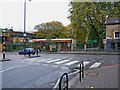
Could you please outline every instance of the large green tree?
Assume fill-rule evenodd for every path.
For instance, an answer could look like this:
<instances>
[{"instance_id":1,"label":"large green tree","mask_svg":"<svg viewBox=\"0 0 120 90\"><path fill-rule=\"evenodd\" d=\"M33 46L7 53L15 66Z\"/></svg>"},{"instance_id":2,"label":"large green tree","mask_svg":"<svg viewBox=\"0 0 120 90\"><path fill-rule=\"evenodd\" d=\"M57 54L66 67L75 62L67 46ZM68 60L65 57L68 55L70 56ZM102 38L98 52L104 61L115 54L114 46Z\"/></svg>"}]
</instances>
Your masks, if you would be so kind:
<instances>
[{"instance_id":1,"label":"large green tree","mask_svg":"<svg viewBox=\"0 0 120 90\"><path fill-rule=\"evenodd\" d=\"M99 42L102 37L103 37L102 34L103 36L103 31L105 28L106 15L113 16L118 16L119 10L119 2L113 2L115 3L107 2L71 2L70 5L70 11L69 9L70 14L69 19L70 17L72 27L74 31L74 38L78 41L76 42L80 42L84 43L84 47L86 51L86 44L88 39L97 40Z\"/></svg>"},{"instance_id":2,"label":"large green tree","mask_svg":"<svg viewBox=\"0 0 120 90\"><path fill-rule=\"evenodd\" d=\"M35 31L36 37L49 39L56 38L64 38L68 37L67 31L67 27L65 27L61 22L55 21L51 21L53 22L48 22L40 24L35 26L34 29L38 30L37 31L36 33Z\"/></svg>"}]
</instances>

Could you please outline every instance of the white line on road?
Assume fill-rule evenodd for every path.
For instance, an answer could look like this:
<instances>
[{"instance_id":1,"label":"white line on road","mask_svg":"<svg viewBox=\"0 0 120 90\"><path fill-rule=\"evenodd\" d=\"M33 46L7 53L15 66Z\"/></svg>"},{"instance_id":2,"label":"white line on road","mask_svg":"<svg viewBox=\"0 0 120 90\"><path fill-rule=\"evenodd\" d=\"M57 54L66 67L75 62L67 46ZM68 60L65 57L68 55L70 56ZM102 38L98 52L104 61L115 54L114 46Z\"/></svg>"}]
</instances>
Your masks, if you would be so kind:
<instances>
[{"instance_id":1,"label":"white line on road","mask_svg":"<svg viewBox=\"0 0 120 90\"><path fill-rule=\"evenodd\" d=\"M0 73L11 70L11 69L22 68L20 67L32 66L30 65L21 65L23 66L19 66L11 67L7 69L0 71Z\"/></svg>"},{"instance_id":2,"label":"white line on road","mask_svg":"<svg viewBox=\"0 0 120 90\"><path fill-rule=\"evenodd\" d=\"M48 66L48 64L43 64L44 66Z\"/></svg>"},{"instance_id":3,"label":"white line on road","mask_svg":"<svg viewBox=\"0 0 120 90\"><path fill-rule=\"evenodd\" d=\"M64 69L68 69L69 68L63 67L60 68Z\"/></svg>"},{"instance_id":4,"label":"white line on road","mask_svg":"<svg viewBox=\"0 0 120 90\"><path fill-rule=\"evenodd\" d=\"M36 62L42 62L52 60L50 59L45 59L41 60Z\"/></svg>"},{"instance_id":5,"label":"white line on road","mask_svg":"<svg viewBox=\"0 0 120 90\"><path fill-rule=\"evenodd\" d=\"M52 65L52 67L57 67L59 66Z\"/></svg>"},{"instance_id":6,"label":"white line on road","mask_svg":"<svg viewBox=\"0 0 120 90\"><path fill-rule=\"evenodd\" d=\"M85 66L91 62L88 61L84 61L83 64L84 62L84 66ZM81 64L77 65L79 68L80 65Z\"/></svg>"},{"instance_id":7,"label":"white line on road","mask_svg":"<svg viewBox=\"0 0 120 90\"><path fill-rule=\"evenodd\" d=\"M10 68L0 71L0 73L13 69L13 67L10 67Z\"/></svg>"},{"instance_id":8,"label":"white line on road","mask_svg":"<svg viewBox=\"0 0 120 90\"><path fill-rule=\"evenodd\" d=\"M60 59L56 59L54 60L49 61L46 63L51 63L54 62L62 60Z\"/></svg>"},{"instance_id":9,"label":"white line on road","mask_svg":"<svg viewBox=\"0 0 120 90\"><path fill-rule=\"evenodd\" d=\"M70 62L65 64L65 65L69 65L69 66L78 62L80 61L72 61Z\"/></svg>"},{"instance_id":10,"label":"white line on road","mask_svg":"<svg viewBox=\"0 0 120 90\"><path fill-rule=\"evenodd\" d=\"M54 62L57 64L61 64L69 61L71 60L62 60L64 61Z\"/></svg>"},{"instance_id":11,"label":"white line on road","mask_svg":"<svg viewBox=\"0 0 120 90\"><path fill-rule=\"evenodd\" d=\"M101 63L97 62L94 63L94 64L89 67L90 68L92 68L99 67Z\"/></svg>"}]
</instances>

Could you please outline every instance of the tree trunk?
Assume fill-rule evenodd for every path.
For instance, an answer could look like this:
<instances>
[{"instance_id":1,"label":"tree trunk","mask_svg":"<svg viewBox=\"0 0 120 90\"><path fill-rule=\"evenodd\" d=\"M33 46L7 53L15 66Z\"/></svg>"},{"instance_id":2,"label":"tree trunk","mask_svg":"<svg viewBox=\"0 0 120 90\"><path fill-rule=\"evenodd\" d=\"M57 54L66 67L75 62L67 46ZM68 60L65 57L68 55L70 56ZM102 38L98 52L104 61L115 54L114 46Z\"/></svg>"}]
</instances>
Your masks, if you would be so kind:
<instances>
[{"instance_id":1,"label":"tree trunk","mask_svg":"<svg viewBox=\"0 0 120 90\"><path fill-rule=\"evenodd\" d=\"M88 38L90 31L88 31L88 32L85 39L84 45L84 49L86 52L87 48L87 44Z\"/></svg>"},{"instance_id":2,"label":"tree trunk","mask_svg":"<svg viewBox=\"0 0 120 90\"><path fill-rule=\"evenodd\" d=\"M84 43L84 50L86 51L87 50L86 43Z\"/></svg>"}]
</instances>

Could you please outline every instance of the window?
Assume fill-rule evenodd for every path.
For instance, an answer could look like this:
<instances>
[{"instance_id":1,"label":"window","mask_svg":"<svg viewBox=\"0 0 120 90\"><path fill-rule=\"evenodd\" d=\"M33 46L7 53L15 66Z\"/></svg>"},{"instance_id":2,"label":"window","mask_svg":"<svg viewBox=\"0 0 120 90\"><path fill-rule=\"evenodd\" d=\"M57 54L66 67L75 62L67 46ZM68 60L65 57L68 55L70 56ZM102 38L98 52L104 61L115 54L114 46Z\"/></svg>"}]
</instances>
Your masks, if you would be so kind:
<instances>
[{"instance_id":1,"label":"window","mask_svg":"<svg viewBox=\"0 0 120 90\"><path fill-rule=\"evenodd\" d=\"M120 39L120 32L115 32L114 37L116 39Z\"/></svg>"}]
</instances>

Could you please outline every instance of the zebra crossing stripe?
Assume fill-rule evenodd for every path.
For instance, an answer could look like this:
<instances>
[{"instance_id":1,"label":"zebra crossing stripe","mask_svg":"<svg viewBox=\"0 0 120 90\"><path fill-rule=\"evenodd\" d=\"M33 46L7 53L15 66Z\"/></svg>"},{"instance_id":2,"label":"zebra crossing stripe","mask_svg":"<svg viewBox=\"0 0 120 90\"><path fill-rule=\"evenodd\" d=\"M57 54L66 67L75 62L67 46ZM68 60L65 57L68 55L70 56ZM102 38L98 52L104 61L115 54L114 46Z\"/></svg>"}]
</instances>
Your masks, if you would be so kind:
<instances>
[{"instance_id":1,"label":"zebra crossing stripe","mask_svg":"<svg viewBox=\"0 0 120 90\"><path fill-rule=\"evenodd\" d=\"M42 62L52 60L50 59L46 59L42 60L38 61L38 62Z\"/></svg>"},{"instance_id":2,"label":"zebra crossing stripe","mask_svg":"<svg viewBox=\"0 0 120 90\"><path fill-rule=\"evenodd\" d=\"M90 68L95 68L99 66L100 66L101 63L97 62L94 63L94 64L89 67Z\"/></svg>"},{"instance_id":3,"label":"zebra crossing stripe","mask_svg":"<svg viewBox=\"0 0 120 90\"><path fill-rule=\"evenodd\" d=\"M60 61L62 59L54 59L56 60L51 60L46 63L48 63L57 62L55 61Z\"/></svg>"},{"instance_id":4,"label":"zebra crossing stripe","mask_svg":"<svg viewBox=\"0 0 120 90\"><path fill-rule=\"evenodd\" d=\"M69 66L78 62L80 61L72 61L70 62L65 64L65 65L69 65Z\"/></svg>"},{"instance_id":5,"label":"zebra crossing stripe","mask_svg":"<svg viewBox=\"0 0 120 90\"><path fill-rule=\"evenodd\" d=\"M61 61L55 62L57 64L61 64L69 61L71 60L65 60Z\"/></svg>"},{"instance_id":6,"label":"zebra crossing stripe","mask_svg":"<svg viewBox=\"0 0 120 90\"><path fill-rule=\"evenodd\" d=\"M83 64L84 62L84 66L85 66L91 62L88 61L84 61ZM80 65L81 64L77 65L79 68Z\"/></svg>"}]
</instances>

